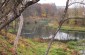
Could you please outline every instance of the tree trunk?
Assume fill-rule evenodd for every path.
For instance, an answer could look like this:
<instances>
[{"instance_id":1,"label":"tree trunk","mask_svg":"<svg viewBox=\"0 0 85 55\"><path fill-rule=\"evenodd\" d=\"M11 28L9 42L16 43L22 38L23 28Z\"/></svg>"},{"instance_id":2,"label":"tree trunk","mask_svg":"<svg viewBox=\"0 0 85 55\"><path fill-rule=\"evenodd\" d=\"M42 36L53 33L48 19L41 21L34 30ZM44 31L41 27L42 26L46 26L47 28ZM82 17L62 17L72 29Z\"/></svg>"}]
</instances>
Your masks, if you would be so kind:
<instances>
[{"instance_id":1,"label":"tree trunk","mask_svg":"<svg viewBox=\"0 0 85 55\"><path fill-rule=\"evenodd\" d=\"M24 18L23 20L23 15L21 13L20 20L19 26L18 30L17 35L14 42L14 46L15 50L16 50L18 43L20 36L22 30L23 24Z\"/></svg>"}]
</instances>

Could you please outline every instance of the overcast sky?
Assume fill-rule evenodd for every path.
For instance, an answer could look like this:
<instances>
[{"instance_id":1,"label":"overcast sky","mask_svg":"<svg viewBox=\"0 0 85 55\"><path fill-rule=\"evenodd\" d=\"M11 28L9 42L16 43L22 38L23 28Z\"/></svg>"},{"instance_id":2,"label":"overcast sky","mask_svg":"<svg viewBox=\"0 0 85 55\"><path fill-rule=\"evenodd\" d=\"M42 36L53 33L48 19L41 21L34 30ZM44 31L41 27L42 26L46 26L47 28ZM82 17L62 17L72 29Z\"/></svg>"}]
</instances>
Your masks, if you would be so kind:
<instances>
[{"instance_id":1,"label":"overcast sky","mask_svg":"<svg viewBox=\"0 0 85 55\"><path fill-rule=\"evenodd\" d=\"M39 3L55 3L57 7L58 6L65 6L66 2L66 0L40 0Z\"/></svg>"}]
</instances>

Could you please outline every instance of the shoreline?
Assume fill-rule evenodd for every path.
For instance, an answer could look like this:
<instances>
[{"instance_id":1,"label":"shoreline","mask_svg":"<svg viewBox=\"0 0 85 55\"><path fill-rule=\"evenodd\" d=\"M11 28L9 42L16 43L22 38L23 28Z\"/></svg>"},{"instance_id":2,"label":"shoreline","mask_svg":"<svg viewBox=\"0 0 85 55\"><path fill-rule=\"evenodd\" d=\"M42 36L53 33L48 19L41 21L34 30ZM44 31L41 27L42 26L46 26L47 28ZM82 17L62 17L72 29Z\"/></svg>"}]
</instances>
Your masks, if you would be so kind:
<instances>
[{"instance_id":1,"label":"shoreline","mask_svg":"<svg viewBox=\"0 0 85 55\"><path fill-rule=\"evenodd\" d=\"M61 29L61 31L70 31L81 32L85 32L85 27L74 27L66 26L62 26Z\"/></svg>"}]
</instances>

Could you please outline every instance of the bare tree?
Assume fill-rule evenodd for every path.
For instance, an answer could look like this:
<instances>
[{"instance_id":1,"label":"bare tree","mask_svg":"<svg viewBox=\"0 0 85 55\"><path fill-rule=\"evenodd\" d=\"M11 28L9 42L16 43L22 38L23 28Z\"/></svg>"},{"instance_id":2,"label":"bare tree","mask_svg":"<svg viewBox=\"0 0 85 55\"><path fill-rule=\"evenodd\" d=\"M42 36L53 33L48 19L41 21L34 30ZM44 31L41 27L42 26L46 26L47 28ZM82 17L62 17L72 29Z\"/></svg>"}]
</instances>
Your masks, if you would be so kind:
<instances>
[{"instance_id":1,"label":"bare tree","mask_svg":"<svg viewBox=\"0 0 85 55\"><path fill-rule=\"evenodd\" d=\"M63 16L62 14L62 19L59 23L59 25L56 32L52 35L54 36L52 37L47 49L45 55L48 55L49 51L51 47L52 43L53 42L56 35L59 31L64 22L70 19L83 19L81 18L70 18L64 19L66 16L69 6L70 6L77 3L85 5L85 3L82 3L82 1L80 2L74 2L69 4L69 1L71 0L67 0L66 2L66 6L64 12Z\"/></svg>"},{"instance_id":2,"label":"bare tree","mask_svg":"<svg viewBox=\"0 0 85 55\"><path fill-rule=\"evenodd\" d=\"M57 30L54 34L50 42L46 51L45 55L48 55L48 53L51 47L52 43L53 42L56 35L60 29L63 23L63 20L65 18L68 8L69 0L67 0L66 4L66 8L65 8L63 16L62 14L62 18L63 18L60 22Z\"/></svg>"},{"instance_id":3,"label":"bare tree","mask_svg":"<svg viewBox=\"0 0 85 55\"><path fill-rule=\"evenodd\" d=\"M15 2L15 4L12 6L13 8L9 10L8 10L8 12L6 12L4 16L2 15L1 19L2 18L10 13L11 10L14 13L14 17L11 18L11 19L7 20L7 22L5 22L0 25L0 30L2 30L3 28L6 27L7 25L10 24L12 21L14 21L15 19L17 19L26 8L29 7L30 5L34 4L40 0L29 1L27 0L28 1L20 0L21 1L21 3ZM18 7L19 5L21 5L21 7ZM23 2L23 5L21 4ZM20 9L17 9L20 8ZM14 0L15 1L15 0ZM24 2L23 1L24 1ZM13 6L14 6L14 7Z\"/></svg>"},{"instance_id":4,"label":"bare tree","mask_svg":"<svg viewBox=\"0 0 85 55\"><path fill-rule=\"evenodd\" d=\"M1 11L2 16L1 14L0 18L2 21L5 16L9 17L9 19L5 22L1 23L0 27L0 31L1 30L4 28L16 19L20 16L20 20L18 32L14 42L14 50L16 50L18 42L21 32L23 24L23 16L21 14L26 8L33 4L34 4L40 0L34 0L30 1L26 0L4 0L3 3L0 4L0 8L2 9L0 9L2 12ZM15 51L14 55L16 53ZM6 9L7 8L9 9ZM9 14L10 14L10 15L9 16Z\"/></svg>"}]
</instances>

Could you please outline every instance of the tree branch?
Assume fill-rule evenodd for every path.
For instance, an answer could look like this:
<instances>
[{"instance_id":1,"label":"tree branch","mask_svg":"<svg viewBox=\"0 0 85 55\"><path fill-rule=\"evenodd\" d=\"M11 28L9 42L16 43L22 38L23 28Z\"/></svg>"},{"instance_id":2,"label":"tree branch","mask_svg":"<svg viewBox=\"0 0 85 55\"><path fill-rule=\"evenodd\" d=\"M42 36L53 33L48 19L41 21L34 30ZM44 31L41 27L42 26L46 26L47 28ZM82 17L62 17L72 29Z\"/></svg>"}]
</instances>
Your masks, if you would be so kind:
<instances>
[{"instance_id":1,"label":"tree branch","mask_svg":"<svg viewBox=\"0 0 85 55\"><path fill-rule=\"evenodd\" d=\"M0 25L0 31L9 24L20 16L23 11L28 7L33 4L34 4L40 0L36 0L36 2L30 1L27 2L24 6L25 7L21 7L23 8L19 10L19 14L14 16L14 17L7 21L7 22Z\"/></svg>"},{"instance_id":2,"label":"tree branch","mask_svg":"<svg viewBox=\"0 0 85 55\"><path fill-rule=\"evenodd\" d=\"M64 14L62 15L62 19L59 24L57 31L56 31L51 39L51 40L46 51L45 55L48 55L48 53L51 47L52 43L53 42L56 35L60 29L63 23L62 22L66 15L68 8L69 0L67 0L66 3L66 7L64 11Z\"/></svg>"},{"instance_id":3,"label":"tree branch","mask_svg":"<svg viewBox=\"0 0 85 55\"><path fill-rule=\"evenodd\" d=\"M85 5L85 3L81 2L75 2L71 3L67 6L70 6L77 3Z\"/></svg>"},{"instance_id":4,"label":"tree branch","mask_svg":"<svg viewBox=\"0 0 85 55\"><path fill-rule=\"evenodd\" d=\"M51 47L53 41L56 35L60 29L64 22L70 19L82 19L80 18L70 18L64 19L67 13L68 9L68 7L76 3L82 4L85 5L85 3L79 2L74 2L69 4L69 0L67 0L66 5L66 9L65 7L64 13L62 17L62 19L59 23L58 29L57 30L54 34L50 42L46 51L45 55L48 55L48 53Z\"/></svg>"},{"instance_id":5,"label":"tree branch","mask_svg":"<svg viewBox=\"0 0 85 55\"><path fill-rule=\"evenodd\" d=\"M15 2L15 0L12 0L13 2L12 6L14 7L9 9L11 10L8 10L5 12L3 14L0 18L0 19L4 19L2 18L4 17L10 13L10 11L12 11L17 8L20 3L22 3L23 0L19 2ZM7 4L0 8L2 9L0 10L7 9L5 8L8 4L9 1L9 4L11 0L8 0L8 2L4 2L6 3L7 3ZM16 1L17 1L18 0L16 0ZM10 5L11 5L12 4L10 4ZM13 6L13 4L14 4L14 5ZM16 8L15 9L15 7L16 7Z\"/></svg>"}]
</instances>

